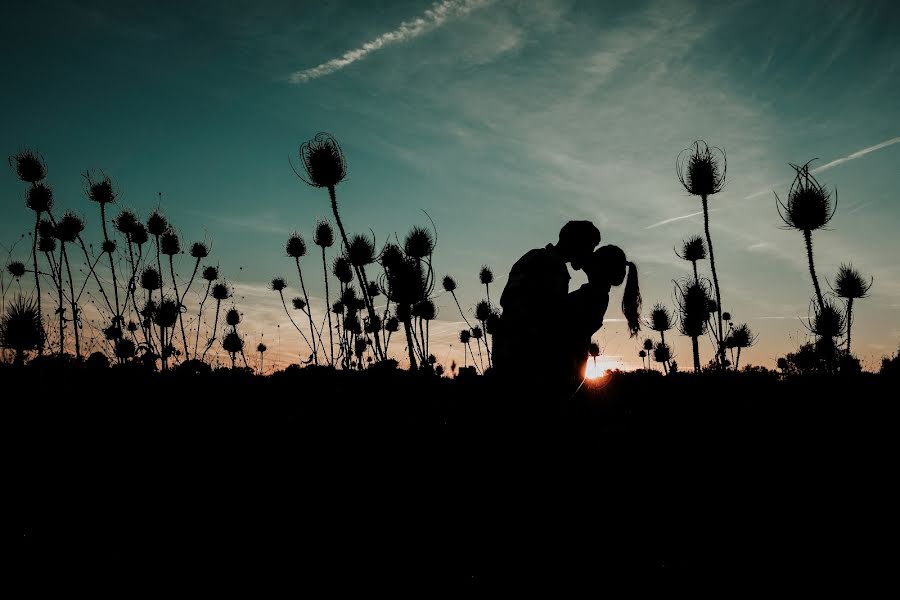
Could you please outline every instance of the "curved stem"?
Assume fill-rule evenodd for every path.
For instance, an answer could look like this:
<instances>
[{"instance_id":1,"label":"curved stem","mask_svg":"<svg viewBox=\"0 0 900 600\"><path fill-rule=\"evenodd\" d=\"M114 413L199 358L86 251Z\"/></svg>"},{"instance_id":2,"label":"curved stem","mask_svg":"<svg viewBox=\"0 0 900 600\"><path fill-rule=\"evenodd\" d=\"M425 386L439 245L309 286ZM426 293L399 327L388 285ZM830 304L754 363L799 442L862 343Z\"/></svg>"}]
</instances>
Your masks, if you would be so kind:
<instances>
[{"instance_id":1,"label":"curved stem","mask_svg":"<svg viewBox=\"0 0 900 600\"><path fill-rule=\"evenodd\" d=\"M806 245L809 269L813 283L817 299L820 309L824 309L824 302L822 293L820 288L815 270L811 231L809 230L804 230L803 232Z\"/></svg>"},{"instance_id":2,"label":"curved stem","mask_svg":"<svg viewBox=\"0 0 900 600\"><path fill-rule=\"evenodd\" d=\"M706 195L701 196L703 209L705 234L709 251L710 262L717 304L717 315L719 338L719 348L717 348L717 355L719 359L720 366L724 366L725 358L723 342L724 338L722 314L723 310L723 306L715 263L713 245L711 239L709 227L709 220L708 199Z\"/></svg>"},{"instance_id":3,"label":"curved stem","mask_svg":"<svg viewBox=\"0 0 900 600\"><path fill-rule=\"evenodd\" d=\"M847 311L847 355L850 356L851 354L851 336L852 318L853 304L854 298L848 298Z\"/></svg>"},{"instance_id":4,"label":"curved stem","mask_svg":"<svg viewBox=\"0 0 900 600\"><path fill-rule=\"evenodd\" d=\"M326 297L326 311L328 319L329 333L329 345L330 365L334 367L334 356L332 322L328 277L328 271L326 261L325 247L321 247L322 257L322 261L324 274Z\"/></svg>"},{"instance_id":5,"label":"curved stem","mask_svg":"<svg viewBox=\"0 0 900 600\"><path fill-rule=\"evenodd\" d=\"M174 264L173 255L169 255L170 270L173 281L173 285L176 297L176 302L178 309L178 318L182 337L185 356L185 359L188 359L187 352L188 354L188 346L183 321L182 300L182 296L179 295L174 269Z\"/></svg>"},{"instance_id":6,"label":"curved stem","mask_svg":"<svg viewBox=\"0 0 900 600\"><path fill-rule=\"evenodd\" d=\"M281 298L283 305L285 311L290 321L295 328L301 336L305 343L307 344L311 351L313 351L313 346L306 337L303 333L301 329L296 323L291 316L286 304L283 294L283 292L279 290L279 294Z\"/></svg>"},{"instance_id":7,"label":"curved stem","mask_svg":"<svg viewBox=\"0 0 900 600\"><path fill-rule=\"evenodd\" d=\"M112 279L115 305L115 313L113 321L114 326L117 322L120 326L124 326L124 320L122 317L122 311L120 306L116 274L112 252L109 252L108 254ZM105 243L109 243L109 239L106 225L105 212L105 203L100 202L101 222Z\"/></svg>"},{"instance_id":8,"label":"curved stem","mask_svg":"<svg viewBox=\"0 0 900 600\"><path fill-rule=\"evenodd\" d=\"M40 213L36 213L36 218L34 230L32 253L33 263L35 276L35 280L37 300L37 309L42 330L43 330L43 318L41 298L40 275L37 254L38 227L40 222ZM43 334L37 348L39 356L43 354L44 338Z\"/></svg>"},{"instance_id":9,"label":"curved stem","mask_svg":"<svg viewBox=\"0 0 900 600\"><path fill-rule=\"evenodd\" d=\"M57 285L58 297L59 331L59 355L62 356L65 351L65 345L64 324L65 320L64 313L65 310L63 302L63 288L62 269L64 246L64 242L60 242L60 249L59 274L59 280Z\"/></svg>"},{"instance_id":10,"label":"curved stem","mask_svg":"<svg viewBox=\"0 0 900 600\"><path fill-rule=\"evenodd\" d=\"M65 251L65 245L61 243L62 253L67 272L70 290L70 300L72 308L72 319L75 342L76 350L76 359L80 360L81 358L80 338L78 329L78 314L77 301L74 294L74 287L69 260L66 252Z\"/></svg>"},{"instance_id":11,"label":"curved stem","mask_svg":"<svg viewBox=\"0 0 900 600\"><path fill-rule=\"evenodd\" d=\"M205 357L207 353L212 346L216 337L217 328L217 324L219 316L221 301L217 299L217 304L216 311L212 333L212 337L208 340L207 345L205 349L201 358L201 361L205 360Z\"/></svg>"},{"instance_id":12,"label":"curved stem","mask_svg":"<svg viewBox=\"0 0 900 600\"><path fill-rule=\"evenodd\" d=\"M410 370L417 370L417 365L415 355L414 345L412 333L412 328L409 317L403 321L407 340L410 366Z\"/></svg>"},{"instance_id":13,"label":"curved stem","mask_svg":"<svg viewBox=\"0 0 900 600\"><path fill-rule=\"evenodd\" d=\"M461 315L464 320L469 328L469 329L473 329L471 325L468 321L455 294L455 291L451 291L451 293L455 301Z\"/></svg>"},{"instance_id":14,"label":"curved stem","mask_svg":"<svg viewBox=\"0 0 900 600\"><path fill-rule=\"evenodd\" d=\"M208 283L207 289L202 300L201 299L200 307L198 313L197 329L195 339L194 355L196 359L196 357L198 350L200 328L200 324L202 319L202 314L205 302L209 295L212 284L211 279Z\"/></svg>"},{"instance_id":15,"label":"curved stem","mask_svg":"<svg viewBox=\"0 0 900 600\"><path fill-rule=\"evenodd\" d=\"M311 314L311 307L307 291L305 285L298 257L296 257L295 260L301 285L301 289L304 295L304 299L306 303L307 313L310 330L310 336L312 340L313 361L318 365L318 351L316 341L316 331Z\"/></svg>"}]
</instances>

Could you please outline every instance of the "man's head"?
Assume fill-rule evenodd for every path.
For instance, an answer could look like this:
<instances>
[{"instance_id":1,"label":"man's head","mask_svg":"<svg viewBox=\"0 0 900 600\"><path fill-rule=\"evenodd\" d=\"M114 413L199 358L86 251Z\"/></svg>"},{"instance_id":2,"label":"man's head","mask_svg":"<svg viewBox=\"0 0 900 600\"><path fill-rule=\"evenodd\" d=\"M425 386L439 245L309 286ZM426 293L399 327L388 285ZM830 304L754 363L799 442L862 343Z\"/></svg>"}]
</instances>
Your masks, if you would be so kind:
<instances>
[{"instance_id":1,"label":"man's head","mask_svg":"<svg viewBox=\"0 0 900 600\"><path fill-rule=\"evenodd\" d=\"M557 250L574 269L580 270L583 263L590 255L601 240L601 235L598 229L590 221L570 221L563 226L559 234L559 240L556 246Z\"/></svg>"}]
</instances>

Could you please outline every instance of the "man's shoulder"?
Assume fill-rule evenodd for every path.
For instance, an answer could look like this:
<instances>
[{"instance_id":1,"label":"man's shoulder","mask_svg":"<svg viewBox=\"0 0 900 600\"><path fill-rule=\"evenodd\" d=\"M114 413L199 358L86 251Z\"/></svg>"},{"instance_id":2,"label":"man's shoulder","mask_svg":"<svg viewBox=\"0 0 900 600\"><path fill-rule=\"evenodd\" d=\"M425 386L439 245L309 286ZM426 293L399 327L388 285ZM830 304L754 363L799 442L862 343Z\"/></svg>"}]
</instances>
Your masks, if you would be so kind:
<instances>
[{"instance_id":1,"label":"man's shoulder","mask_svg":"<svg viewBox=\"0 0 900 600\"><path fill-rule=\"evenodd\" d=\"M552 246L548 246L543 248L536 248L528 251L516 262L513 268L547 268L566 269L565 263L556 253L552 251Z\"/></svg>"}]
</instances>

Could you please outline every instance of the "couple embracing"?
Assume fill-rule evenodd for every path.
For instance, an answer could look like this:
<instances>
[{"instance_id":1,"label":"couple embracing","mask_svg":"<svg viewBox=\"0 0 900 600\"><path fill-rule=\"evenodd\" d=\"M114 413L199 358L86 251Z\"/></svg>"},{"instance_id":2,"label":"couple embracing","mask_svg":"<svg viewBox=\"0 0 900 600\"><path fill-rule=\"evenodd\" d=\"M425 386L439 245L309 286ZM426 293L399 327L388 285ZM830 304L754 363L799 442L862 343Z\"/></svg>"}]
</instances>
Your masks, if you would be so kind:
<instances>
[{"instance_id":1,"label":"couple embracing","mask_svg":"<svg viewBox=\"0 0 900 600\"><path fill-rule=\"evenodd\" d=\"M570 221L561 228L557 243L529 251L513 265L500 300L503 311L493 345L493 364L498 375L519 378L521 382L540 380L564 384L583 380L591 338L601 327L609 302L610 289L625 284L621 305L631 337L636 336L640 328L640 294L636 267L618 246L607 245L597 248L601 239L600 231L590 221ZM588 282L572 292L568 290L570 277L567 264L587 274Z\"/></svg>"}]
</instances>

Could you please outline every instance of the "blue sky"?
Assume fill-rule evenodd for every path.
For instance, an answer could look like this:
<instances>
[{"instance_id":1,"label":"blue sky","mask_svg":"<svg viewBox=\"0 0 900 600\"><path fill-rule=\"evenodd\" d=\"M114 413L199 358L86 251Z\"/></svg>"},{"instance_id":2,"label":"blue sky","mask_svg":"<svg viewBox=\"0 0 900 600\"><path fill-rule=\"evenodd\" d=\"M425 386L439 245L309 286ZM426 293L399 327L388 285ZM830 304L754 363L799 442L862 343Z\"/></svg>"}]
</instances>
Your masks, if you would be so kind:
<instances>
[{"instance_id":1,"label":"blue sky","mask_svg":"<svg viewBox=\"0 0 900 600\"><path fill-rule=\"evenodd\" d=\"M802 324L812 292L800 233L781 230L771 191L784 192L792 176L787 163L819 158L820 180L838 191L840 203L830 230L814 234L820 275L830 277L844 260L876 278L871 297L858 305L853 344L862 358L874 362L900 342L900 267L897 263L900 183L900 42L895 31L900 9L896 2L831 3L811 2L616 2L447 0L443 2L158 2L137 7L117 2L30 2L4 9L0 140L7 155L28 144L44 153L59 204L83 212L98 233L96 209L83 198L79 173L90 167L104 168L122 190L122 204L146 214L162 192L162 206L187 241L207 237L224 272L239 285L251 340L287 324L274 293L262 289L274 274L293 275L282 244L293 228L308 235L317 216L329 216L326 193L300 183L287 164L301 142L324 129L342 141L351 174L338 190L346 227L354 231L374 230L379 241L425 223L424 208L438 224L437 270L456 275L464 305L482 298L476 272L486 262L501 277L523 252L553 240L567 219L593 219L607 243L619 244L639 268L646 307L659 300L672 304L672 280L688 273L671 248L703 227L699 216L676 219L700 210L699 201L682 191L673 172L676 153L699 137L728 151L727 189L712 200L712 233L726 308L761 335L747 359L768 366L805 337ZM7 245L29 228L30 215L22 206L22 184L6 169L0 175L0 240ZM597 337L607 354L634 366L638 347L618 321L609 321ZM451 300L439 297L441 325L432 340L439 360L462 355L450 346L460 321ZM690 364L690 345L679 339L675 349L680 364ZM283 330L285 354L297 342ZM612 301L608 319L621 318ZM542 351L537 342L522 358Z\"/></svg>"}]
</instances>

